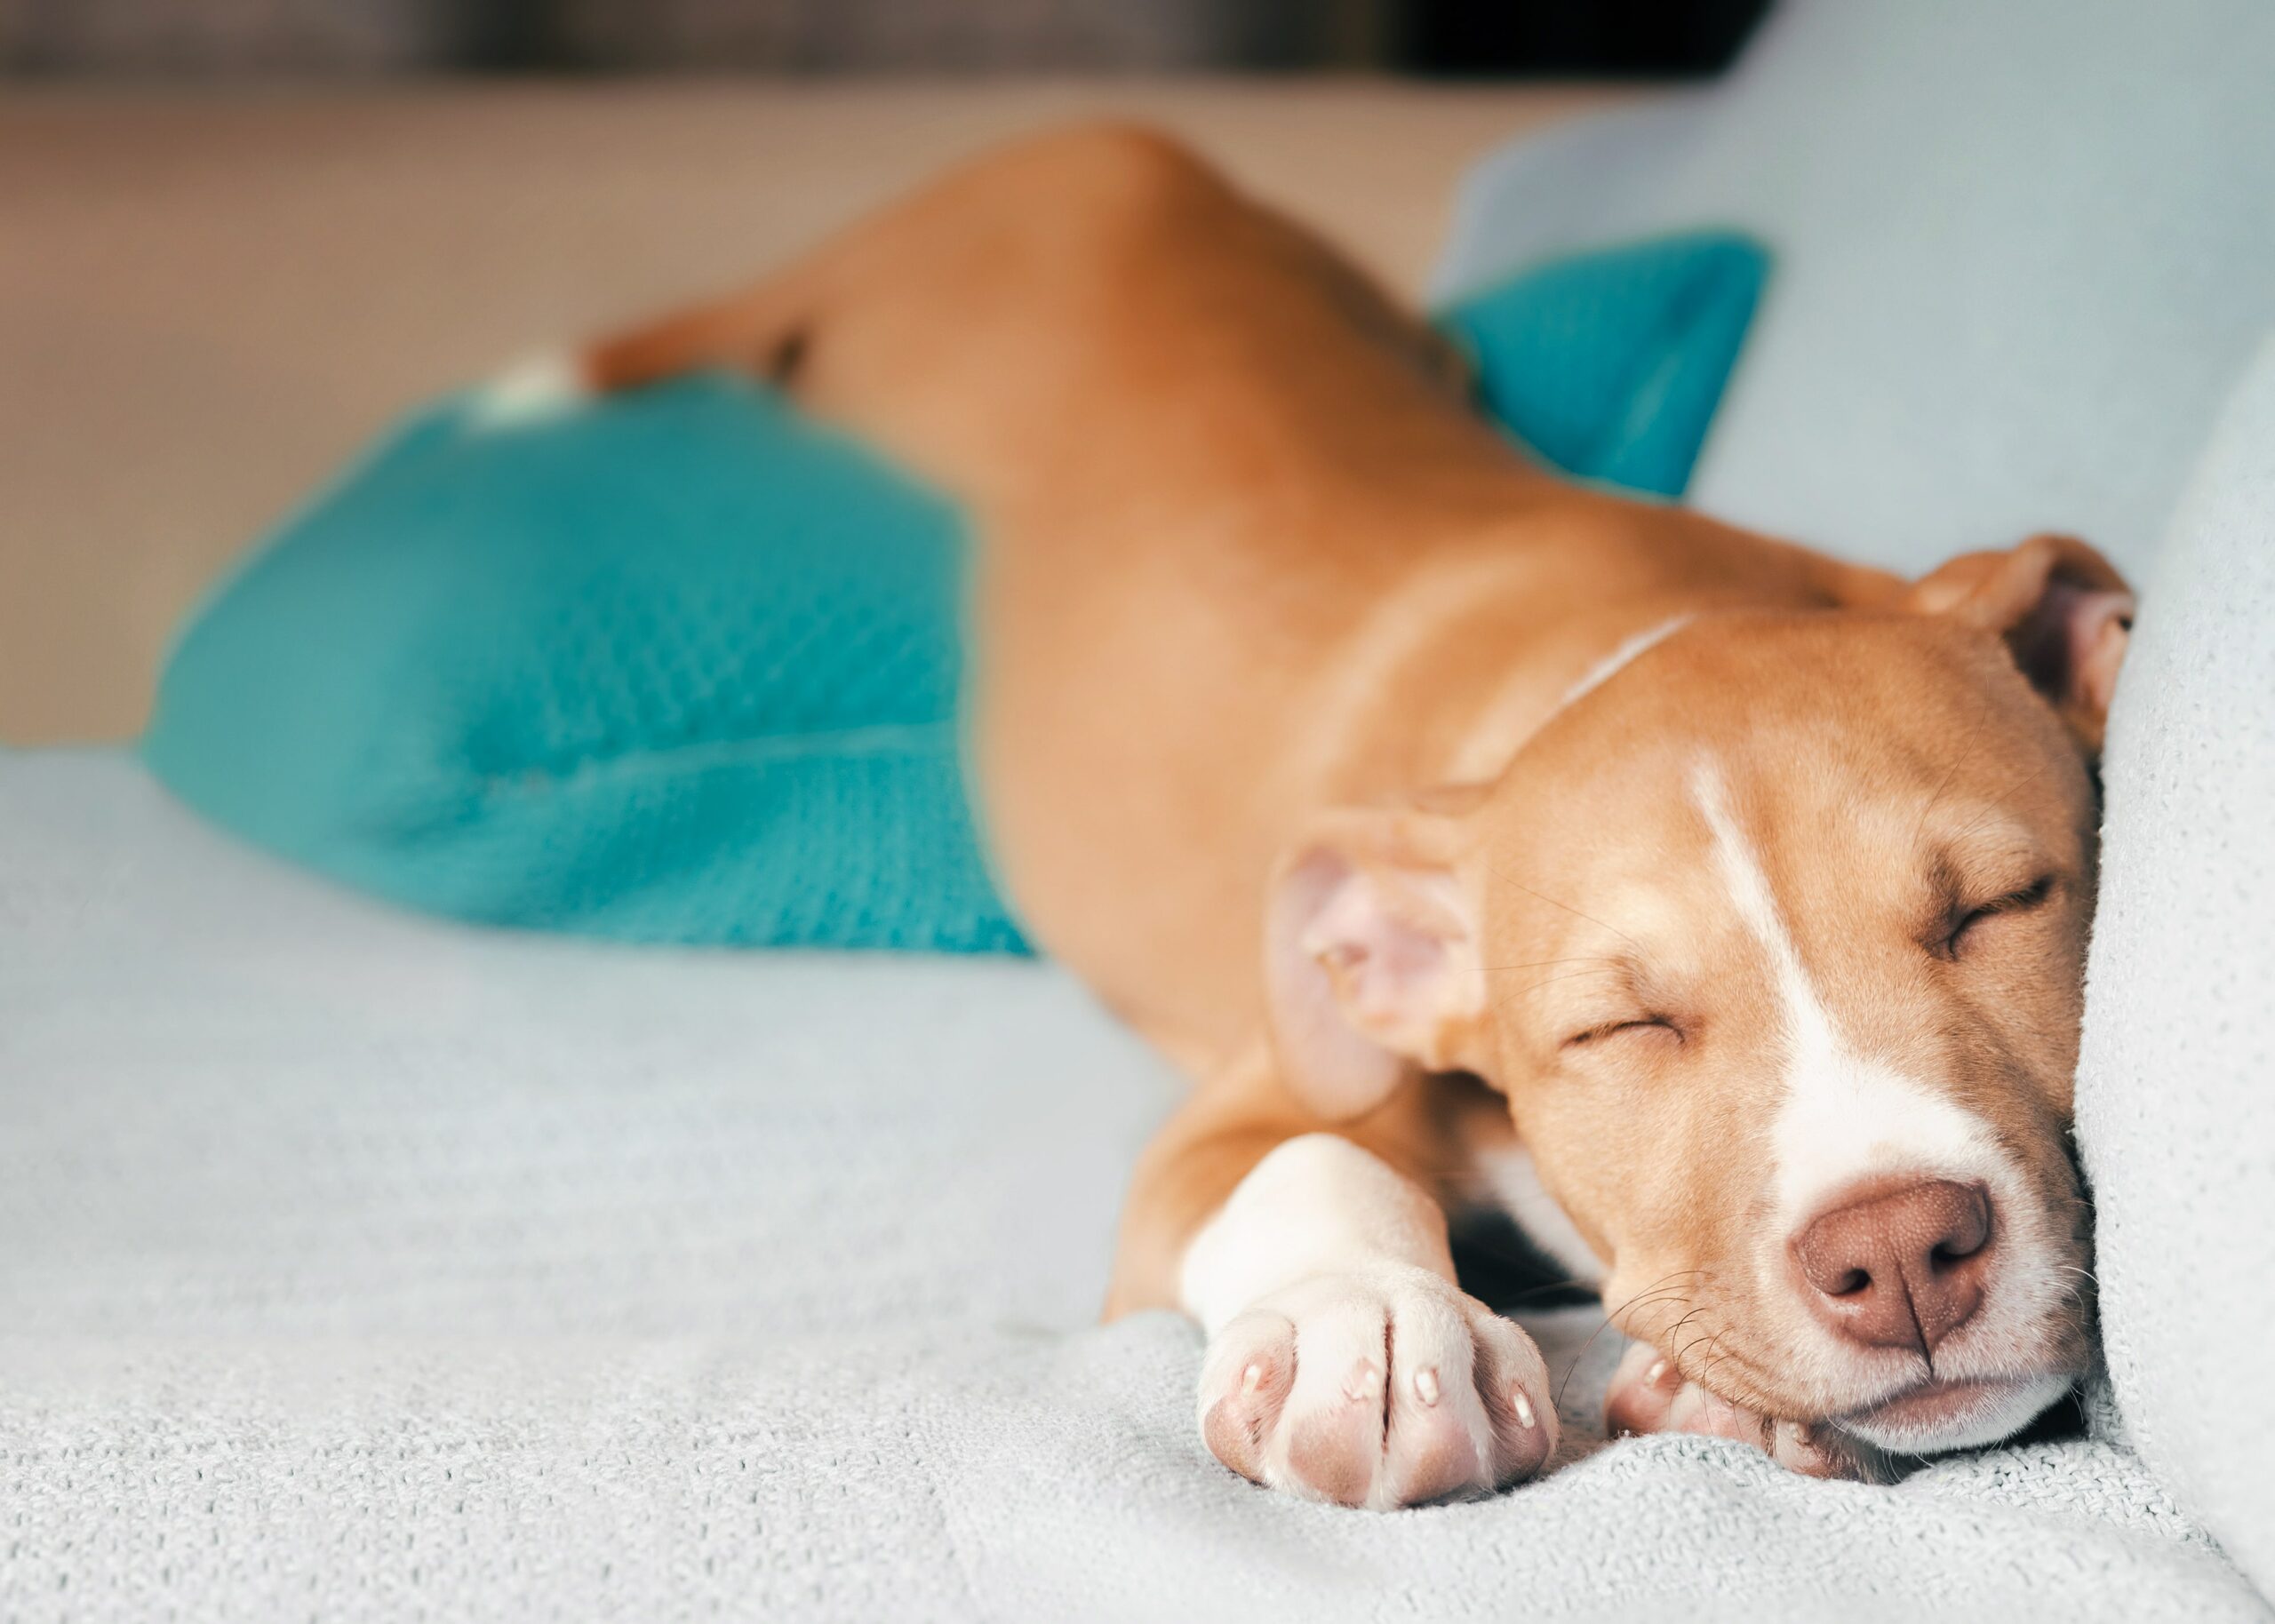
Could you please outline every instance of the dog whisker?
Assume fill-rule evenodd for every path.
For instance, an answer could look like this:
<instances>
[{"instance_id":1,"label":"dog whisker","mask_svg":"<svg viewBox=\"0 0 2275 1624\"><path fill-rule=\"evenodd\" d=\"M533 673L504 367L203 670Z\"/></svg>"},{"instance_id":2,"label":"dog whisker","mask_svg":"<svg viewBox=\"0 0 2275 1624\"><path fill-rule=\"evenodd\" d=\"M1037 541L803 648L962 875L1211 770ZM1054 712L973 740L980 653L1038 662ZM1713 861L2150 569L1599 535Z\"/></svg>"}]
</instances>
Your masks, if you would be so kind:
<instances>
[{"instance_id":1,"label":"dog whisker","mask_svg":"<svg viewBox=\"0 0 2275 1624\"><path fill-rule=\"evenodd\" d=\"M1626 932L1578 909L1544 894L1513 879L1497 868L1489 864L1491 872L1504 883L1537 899L1563 911L1619 936L1640 951L1644 951L1643 945Z\"/></svg>"},{"instance_id":2,"label":"dog whisker","mask_svg":"<svg viewBox=\"0 0 2275 1624\"><path fill-rule=\"evenodd\" d=\"M1474 967L1470 973L1494 974L1520 969L1545 967L1578 963L1593 963L1616 967L1625 961L1613 956L1595 955L1582 955L1506 965Z\"/></svg>"},{"instance_id":3,"label":"dog whisker","mask_svg":"<svg viewBox=\"0 0 2275 1624\"><path fill-rule=\"evenodd\" d=\"M1604 1330L1611 1328L1620 1318L1645 1301L1677 1292L1672 1282L1688 1277L1704 1274L1702 1269L1673 1271L1627 1299L1608 1313L1574 1356L1557 1392L1556 1402L1561 1405L1570 1381Z\"/></svg>"}]
</instances>

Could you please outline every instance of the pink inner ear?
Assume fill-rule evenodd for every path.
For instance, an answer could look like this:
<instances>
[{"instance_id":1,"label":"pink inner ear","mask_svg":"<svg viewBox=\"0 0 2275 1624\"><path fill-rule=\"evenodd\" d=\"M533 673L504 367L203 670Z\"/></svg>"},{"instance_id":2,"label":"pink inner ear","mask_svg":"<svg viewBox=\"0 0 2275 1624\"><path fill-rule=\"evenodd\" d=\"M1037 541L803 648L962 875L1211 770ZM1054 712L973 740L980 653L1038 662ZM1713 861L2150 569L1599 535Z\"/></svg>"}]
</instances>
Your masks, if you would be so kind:
<instances>
[{"instance_id":1,"label":"pink inner ear","mask_svg":"<svg viewBox=\"0 0 2275 1624\"><path fill-rule=\"evenodd\" d=\"M1402 919L1364 876L1354 874L1346 877L1304 937L1305 951L1337 977L1348 1015L1363 1032L1395 1046L1413 1045L1436 1023L1448 955L1442 938Z\"/></svg>"},{"instance_id":2,"label":"pink inner ear","mask_svg":"<svg viewBox=\"0 0 2275 1624\"><path fill-rule=\"evenodd\" d=\"M1381 1103L1414 1065L1441 1065L1450 1023L1460 1015L1463 998L1477 995L1477 977L1458 973L1469 933L1453 876L1440 869L1398 865L1362 869L1339 852L1319 849L1282 876L1268 917L1266 975L1275 1045L1291 1089L1331 1117L1354 1116Z\"/></svg>"},{"instance_id":3,"label":"pink inner ear","mask_svg":"<svg viewBox=\"0 0 2275 1624\"><path fill-rule=\"evenodd\" d=\"M1286 876L1275 896L1268 920L1266 975L1274 1042L1290 1090L1329 1119L1346 1119L1373 1108L1396 1087L1402 1071L1396 1057L1354 1029L1337 995L1329 967L1337 944L1319 939L1319 924L1343 906L1354 888L1355 872L1337 856L1317 852Z\"/></svg>"},{"instance_id":4,"label":"pink inner ear","mask_svg":"<svg viewBox=\"0 0 2275 1624\"><path fill-rule=\"evenodd\" d=\"M2008 640L2020 669L2032 684L2059 705L2084 705L2099 712L2107 712L2135 607L2130 593L2083 586L2056 576Z\"/></svg>"}]
</instances>

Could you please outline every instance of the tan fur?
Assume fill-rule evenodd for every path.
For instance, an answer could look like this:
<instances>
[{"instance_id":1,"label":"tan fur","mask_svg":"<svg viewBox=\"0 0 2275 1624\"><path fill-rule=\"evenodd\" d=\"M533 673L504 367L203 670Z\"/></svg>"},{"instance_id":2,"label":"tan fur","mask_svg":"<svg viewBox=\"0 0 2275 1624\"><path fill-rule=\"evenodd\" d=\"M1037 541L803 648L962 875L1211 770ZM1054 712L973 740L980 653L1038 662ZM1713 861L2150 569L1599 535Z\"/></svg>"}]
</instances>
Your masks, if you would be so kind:
<instances>
[{"instance_id":1,"label":"tan fur","mask_svg":"<svg viewBox=\"0 0 2275 1624\"><path fill-rule=\"evenodd\" d=\"M1109 1311L1173 1304L1185 1242L1269 1149L1329 1122L1280 1063L1263 985L1267 891L1337 808L1393 806L1381 840L1434 840L1481 918L1481 996L1428 1064L1477 1072L1507 1097L1506 1115L1479 1112L1475 1089L1407 1066L1408 1081L1340 1131L1451 1204L1472 1185L1476 1150L1515 1127L1584 1235L1613 1268L1608 1303L1683 1271L1704 1286L1622 1313L1716 1391L1768 1415L1810 1417L1839 1396L1795 1368L1748 1269L1760 1213L1728 1193L1760 1179L1774 1036L1758 950L1730 919L1681 784L1699 752L1718 760L1843 1026L1982 1111L2073 1230L2083 1211L2063 1150L2092 881L2091 718L2060 717L2018 675L1994 617L1950 613L2008 579L1999 554L1920 589L1669 506L1615 498L1551 478L1472 410L1440 341L1333 255L1174 146L1142 131L1098 128L1027 143L956 173L751 291L600 346L589 370L608 388L720 362L762 370L962 499L982 540L975 598L977 776L993 853L1033 936L1191 1072L1198 1087L1140 1163L1129 1202ZM2008 922L2005 968L1962 981L1921 949L1945 913L2041 862L2059 879L2046 908ZM1562 697L1608 649L1679 613L1696 624L1568 710ZM1670 999L1696 1006L1698 1031L1569 1039ZM2087 589L2121 586L2080 548L2060 555Z\"/></svg>"}]
</instances>

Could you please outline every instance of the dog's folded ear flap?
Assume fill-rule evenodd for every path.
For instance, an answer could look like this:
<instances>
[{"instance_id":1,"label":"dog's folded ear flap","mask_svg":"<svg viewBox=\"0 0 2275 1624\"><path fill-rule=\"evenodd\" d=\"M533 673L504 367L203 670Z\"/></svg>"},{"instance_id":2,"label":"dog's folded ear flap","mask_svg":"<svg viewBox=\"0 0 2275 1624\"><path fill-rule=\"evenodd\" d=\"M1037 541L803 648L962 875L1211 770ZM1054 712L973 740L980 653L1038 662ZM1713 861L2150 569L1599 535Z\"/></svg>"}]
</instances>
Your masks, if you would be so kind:
<instances>
[{"instance_id":1,"label":"dog's folded ear flap","mask_svg":"<svg viewBox=\"0 0 2275 1624\"><path fill-rule=\"evenodd\" d=\"M1481 1018L1484 999L1473 910L1453 866L1459 833L1455 817L1425 810L1354 810L1330 814L1295 843L1275 873L1267 905L1265 977L1273 1048L1285 1081L1300 1100L1329 1120L1345 1120L1375 1108L1415 1071L1457 1069Z\"/></svg>"},{"instance_id":2,"label":"dog's folded ear flap","mask_svg":"<svg viewBox=\"0 0 2275 1624\"><path fill-rule=\"evenodd\" d=\"M1911 587L1905 602L1917 612L1948 616L2004 639L2023 674L2047 697L2090 753L2098 753L2132 622L2135 598L2124 580L2097 551L2073 537L2042 534L2006 551L1969 553L1953 559Z\"/></svg>"}]
</instances>

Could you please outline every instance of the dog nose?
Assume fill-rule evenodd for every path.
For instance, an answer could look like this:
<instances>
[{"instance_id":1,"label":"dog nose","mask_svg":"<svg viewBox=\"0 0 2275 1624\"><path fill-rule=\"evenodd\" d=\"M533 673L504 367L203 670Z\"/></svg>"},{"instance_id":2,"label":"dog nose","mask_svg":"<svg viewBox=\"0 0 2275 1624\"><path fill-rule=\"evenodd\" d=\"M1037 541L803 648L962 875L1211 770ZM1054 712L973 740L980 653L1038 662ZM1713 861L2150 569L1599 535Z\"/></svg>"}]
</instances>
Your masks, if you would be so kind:
<instances>
[{"instance_id":1,"label":"dog nose","mask_svg":"<svg viewBox=\"0 0 2275 1624\"><path fill-rule=\"evenodd\" d=\"M1984 1186L1938 1179L1918 1182L1893 1190L1858 1198L1823 1212L1807 1224L1793 1245L1818 1318L1848 1339L1871 1347L1912 1347L1928 1355L1979 1309L1992 1240L1992 1206Z\"/></svg>"}]
</instances>

